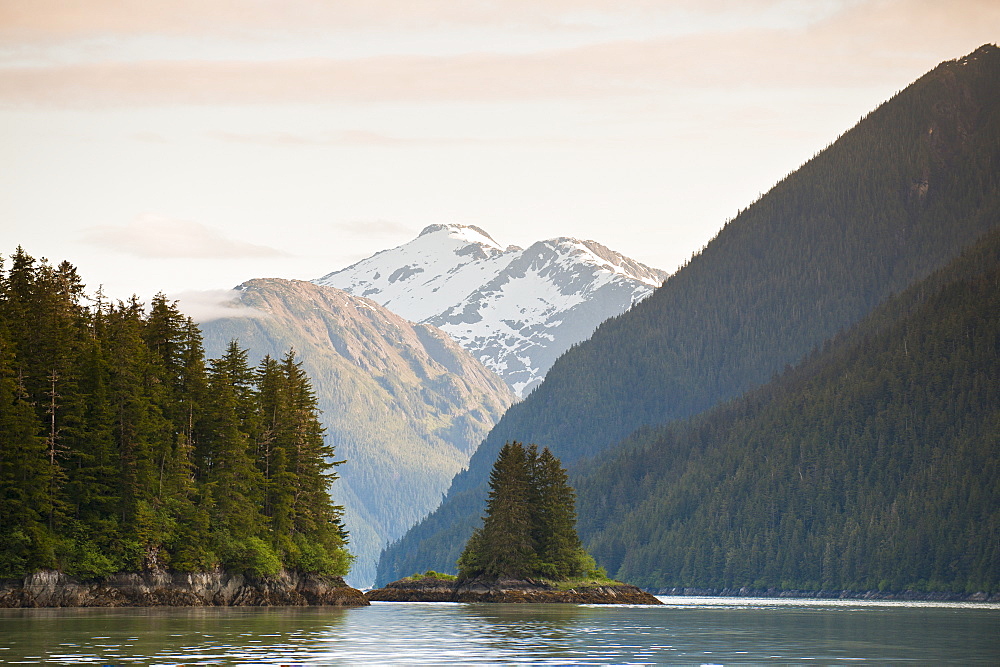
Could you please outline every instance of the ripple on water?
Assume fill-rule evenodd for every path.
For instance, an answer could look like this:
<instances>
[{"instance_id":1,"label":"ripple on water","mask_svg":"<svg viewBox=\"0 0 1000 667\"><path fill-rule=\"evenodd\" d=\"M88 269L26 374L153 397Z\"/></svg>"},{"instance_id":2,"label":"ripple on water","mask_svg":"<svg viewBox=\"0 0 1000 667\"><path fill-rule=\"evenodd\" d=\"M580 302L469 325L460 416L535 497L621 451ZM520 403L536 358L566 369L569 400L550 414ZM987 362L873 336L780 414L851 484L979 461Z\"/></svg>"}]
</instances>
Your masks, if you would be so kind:
<instances>
[{"instance_id":1,"label":"ripple on water","mask_svg":"<svg viewBox=\"0 0 1000 667\"><path fill-rule=\"evenodd\" d=\"M663 598L665 606L490 605L379 603L371 607L345 610L336 608L73 610L5 610L0 613L0 664L80 663L203 664L235 663L273 664L476 663L591 664L641 662L844 662L851 661L992 664L1000 653L1000 605L965 603L906 603L895 601L844 601Z\"/></svg>"}]
</instances>

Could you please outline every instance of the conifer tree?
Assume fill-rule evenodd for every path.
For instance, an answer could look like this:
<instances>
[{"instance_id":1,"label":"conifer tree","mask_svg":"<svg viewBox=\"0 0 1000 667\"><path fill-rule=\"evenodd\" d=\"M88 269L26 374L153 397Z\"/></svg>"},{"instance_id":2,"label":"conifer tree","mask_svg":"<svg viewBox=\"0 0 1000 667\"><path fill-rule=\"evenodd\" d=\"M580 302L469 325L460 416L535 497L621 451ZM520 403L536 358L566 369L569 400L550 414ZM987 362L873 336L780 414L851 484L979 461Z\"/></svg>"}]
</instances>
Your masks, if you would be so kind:
<instances>
[{"instance_id":1,"label":"conifer tree","mask_svg":"<svg viewBox=\"0 0 1000 667\"><path fill-rule=\"evenodd\" d=\"M317 401L308 377L295 357L294 351L289 351L280 363L266 356L258 368L258 399L260 403L261 425L258 450L266 481L265 512L269 514L280 552L301 569L342 575L349 564L344 547L348 536L341 521L343 507L332 504L328 494L329 485L338 477L331 470L341 462L333 461L333 448L326 444L318 415Z\"/></svg>"},{"instance_id":2,"label":"conifer tree","mask_svg":"<svg viewBox=\"0 0 1000 667\"><path fill-rule=\"evenodd\" d=\"M281 417L284 407L283 377L277 361L268 355L261 360L257 369L258 403L261 416L260 427L254 435L256 454L264 479L264 492L263 511L270 519L272 525L279 534L291 533L292 522L292 500L290 490L293 485L284 444L279 434L281 430Z\"/></svg>"},{"instance_id":3,"label":"conifer tree","mask_svg":"<svg viewBox=\"0 0 1000 667\"><path fill-rule=\"evenodd\" d=\"M207 372L199 328L162 294L155 296L148 314L137 298L109 305L99 292L93 309L84 305L83 285L73 266L64 261L55 268L17 248L8 272L0 260L0 577L20 576L44 567L86 577L144 569L170 568L199 572L217 567L270 576L282 567L334 575L346 575L351 561L340 509L327 494L334 475L333 448L326 444L311 383L291 351L279 362L267 359L258 373L247 364L247 353L234 341Z\"/></svg>"},{"instance_id":4,"label":"conifer tree","mask_svg":"<svg viewBox=\"0 0 1000 667\"><path fill-rule=\"evenodd\" d=\"M46 458L45 440L38 435L41 426L31 406L25 399L25 393L13 368L11 346L0 328L0 577L16 576L30 567L53 567L55 563L51 534L45 525L49 507L48 489L51 471Z\"/></svg>"},{"instance_id":5,"label":"conifer tree","mask_svg":"<svg viewBox=\"0 0 1000 667\"><path fill-rule=\"evenodd\" d=\"M79 395L84 407L79 435L69 442L66 460L66 497L69 517L68 532L72 537L70 561L64 567L75 574L87 576L111 573L116 567L109 555L115 552L114 545L121 543L121 527L118 511L122 503L120 492L121 467L114 436L113 412L109 390L109 365L106 348L103 305L99 304L98 310L90 319L92 330L84 345L79 363L80 370Z\"/></svg>"},{"instance_id":6,"label":"conifer tree","mask_svg":"<svg viewBox=\"0 0 1000 667\"><path fill-rule=\"evenodd\" d=\"M532 532L530 476L527 454L521 443L507 443L501 450L490 474L490 491L482 527L476 531L459 560L460 576L466 578L482 575L492 578L525 576L534 573L536 557Z\"/></svg>"},{"instance_id":7,"label":"conifer tree","mask_svg":"<svg viewBox=\"0 0 1000 667\"><path fill-rule=\"evenodd\" d=\"M256 413L255 383L256 379L254 371L249 365L248 358L248 351L240 347L237 340L232 340L223 356L211 362L212 372L215 376L225 375L233 389L236 402L235 406L243 431L250 432L254 426L250 422Z\"/></svg>"},{"instance_id":8,"label":"conifer tree","mask_svg":"<svg viewBox=\"0 0 1000 667\"><path fill-rule=\"evenodd\" d=\"M576 530L575 493L568 483L568 476L557 458L545 447L540 454L534 444L528 448L531 465L531 506L533 510L532 532L538 553L540 573L549 578L564 579L580 576L595 567L593 561L584 551Z\"/></svg>"},{"instance_id":9,"label":"conifer tree","mask_svg":"<svg viewBox=\"0 0 1000 667\"><path fill-rule=\"evenodd\" d=\"M107 319L107 340L109 348L109 388L115 443L120 461L119 491L121 519L127 524L136 517L137 503L149 496L155 477L150 432L157 430L157 416L149 392L149 353L142 337L142 306L134 299L127 304L120 303L110 308Z\"/></svg>"},{"instance_id":10,"label":"conifer tree","mask_svg":"<svg viewBox=\"0 0 1000 667\"><path fill-rule=\"evenodd\" d=\"M188 341L186 320L177 307L176 302L169 301L162 292L153 297L149 314L145 319L143 337L157 360L162 378L172 389L178 389L184 375L183 371L185 360L185 348Z\"/></svg>"},{"instance_id":11,"label":"conifer tree","mask_svg":"<svg viewBox=\"0 0 1000 667\"><path fill-rule=\"evenodd\" d=\"M594 561L583 549L576 531L575 495L557 458L546 447L540 454L534 444L527 448L517 441L503 445L490 476L490 491L482 527L475 530L458 561L461 577L540 577L561 580L582 576L596 569Z\"/></svg>"},{"instance_id":12,"label":"conifer tree","mask_svg":"<svg viewBox=\"0 0 1000 667\"><path fill-rule=\"evenodd\" d=\"M287 404L284 413L288 419L287 434L290 438L287 449L289 470L294 474L294 494L292 508L295 519L295 532L307 533L315 530L327 521L327 509L324 502L327 487L334 476L329 473L333 451L324 441L323 428L318 419L317 399L302 365L295 358L294 351L290 350L282 360L281 367L287 395Z\"/></svg>"},{"instance_id":13,"label":"conifer tree","mask_svg":"<svg viewBox=\"0 0 1000 667\"><path fill-rule=\"evenodd\" d=\"M43 259L39 264L19 247L12 258L12 267L5 283L3 309L20 390L25 401L34 408L43 430L37 434L44 438L49 470L46 476L46 522L50 531L57 531L65 517L64 490L65 483L64 458L69 430L78 430L82 406L75 387L77 373L73 363L78 356L80 339L78 299L80 285L74 269L64 261L58 272Z\"/></svg>"},{"instance_id":14,"label":"conifer tree","mask_svg":"<svg viewBox=\"0 0 1000 667\"><path fill-rule=\"evenodd\" d=\"M226 564L237 569L253 569L258 549L257 543L249 540L259 537L264 531L266 520L261 512L263 479L253 457L249 436L241 428L239 398L237 394L237 384L229 374L232 364L233 354L213 364L210 383L210 418L213 428L206 450L209 466L205 484L212 490L215 501L212 511L212 519L220 556ZM271 560L271 554L264 554L266 560Z\"/></svg>"}]
</instances>

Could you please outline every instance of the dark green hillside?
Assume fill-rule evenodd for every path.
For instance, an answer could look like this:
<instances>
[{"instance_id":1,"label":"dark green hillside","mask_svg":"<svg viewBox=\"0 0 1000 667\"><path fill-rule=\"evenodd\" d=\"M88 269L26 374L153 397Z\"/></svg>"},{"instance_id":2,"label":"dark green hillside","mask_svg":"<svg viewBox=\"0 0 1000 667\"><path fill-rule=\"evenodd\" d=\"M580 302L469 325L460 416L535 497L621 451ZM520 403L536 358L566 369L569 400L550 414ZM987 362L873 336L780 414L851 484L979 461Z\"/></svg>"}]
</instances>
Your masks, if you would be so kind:
<instances>
[{"instance_id":1,"label":"dark green hillside","mask_svg":"<svg viewBox=\"0 0 1000 667\"><path fill-rule=\"evenodd\" d=\"M481 497L489 467L504 441L518 439L547 446L566 463L600 452L639 428L691 416L765 382L830 337L868 314L877 304L944 265L1000 220L1000 48L986 45L964 59L944 63L894 97L725 226L713 241L646 301L600 327L590 340L568 351L551 369L545 382L523 402L510 409L473 457L469 471L456 477L444 505L383 554L379 582L418 570L451 568L467 533L454 540L440 538L457 524L469 526L482 508L468 499Z\"/></svg>"},{"instance_id":2,"label":"dark green hillside","mask_svg":"<svg viewBox=\"0 0 1000 667\"><path fill-rule=\"evenodd\" d=\"M648 587L729 587L1000 592L1000 232L994 232L949 267L907 291L797 368L764 388L694 418L638 435L612 458L580 464L583 475L577 484L582 533L597 558L615 575Z\"/></svg>"}]
</instances>

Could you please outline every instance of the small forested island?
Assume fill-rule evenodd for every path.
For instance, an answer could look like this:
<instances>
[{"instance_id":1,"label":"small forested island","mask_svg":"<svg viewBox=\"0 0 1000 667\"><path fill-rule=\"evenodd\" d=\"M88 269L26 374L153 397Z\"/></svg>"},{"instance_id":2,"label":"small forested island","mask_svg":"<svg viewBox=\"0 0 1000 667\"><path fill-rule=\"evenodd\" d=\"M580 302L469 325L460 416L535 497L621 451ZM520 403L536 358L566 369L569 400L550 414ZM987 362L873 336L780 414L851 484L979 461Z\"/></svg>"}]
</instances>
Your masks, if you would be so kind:
<instances>
[{"instance_id":1,"label":"small forested island","mask_svg":"<svg viewBox=\"0 0 1000 667\"><path fill-rule=\"evenodd\" d=\"M559 461L546 447L539 452L536 446L513 441L502 446L490 475L490 489L482 526L475 530L458 559L458 576L430 571L390 583L383 588L365 593L368 599L374 601L470 602L548 602L607 604L662 604L655 597L634 586L611 580L582 546L576 530L575 494Z\"/></svg>"},{"instance_id":2,"label":"small forested island","mask_svg":"<svg viewBox=\"0 0 1000 667\"><path fill-rule=\"evenodd\" d=\"M332 447L325 443L311 383L291 350L280 360L267 357L254 369L235 340L221 358L205 361L199 328L160 293L147 311L137 299L110 304L100 293L89 300L75 268L66 261L54 267L17 249L6 272L0 263L0 607L47 606L368 604L361 592L343 584L352 560L340 508L332 503L327 488L335 478Z\"/></svg>"}]
</instances>

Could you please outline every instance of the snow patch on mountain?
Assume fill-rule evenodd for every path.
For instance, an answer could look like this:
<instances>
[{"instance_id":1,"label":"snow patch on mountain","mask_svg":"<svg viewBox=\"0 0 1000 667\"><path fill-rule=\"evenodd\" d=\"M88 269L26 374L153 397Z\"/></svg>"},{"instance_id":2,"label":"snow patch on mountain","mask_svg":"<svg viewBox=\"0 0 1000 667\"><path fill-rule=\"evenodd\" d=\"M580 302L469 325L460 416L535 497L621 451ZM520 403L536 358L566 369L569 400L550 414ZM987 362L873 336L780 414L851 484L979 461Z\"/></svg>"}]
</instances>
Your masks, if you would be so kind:
<instances>
[{"instance_id":1,"label":"snow patch on mountain","mask_svg":"<svg viewBox=\"0 0 1000 667\"><path fill-rule=\"evenodd\" d=\"M639 263L596 242L563 237L538 242L525 249L514 246L503 247L478 226L452 225L430 225L415 239L312 281L371 299L411 321L438 326L497 373L522 397L540 382L557 357L574 344L587 338L603 320L621 313L652 292L668 276L665 272Z\"/></svg>"}]
</instances>

